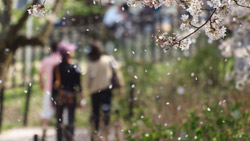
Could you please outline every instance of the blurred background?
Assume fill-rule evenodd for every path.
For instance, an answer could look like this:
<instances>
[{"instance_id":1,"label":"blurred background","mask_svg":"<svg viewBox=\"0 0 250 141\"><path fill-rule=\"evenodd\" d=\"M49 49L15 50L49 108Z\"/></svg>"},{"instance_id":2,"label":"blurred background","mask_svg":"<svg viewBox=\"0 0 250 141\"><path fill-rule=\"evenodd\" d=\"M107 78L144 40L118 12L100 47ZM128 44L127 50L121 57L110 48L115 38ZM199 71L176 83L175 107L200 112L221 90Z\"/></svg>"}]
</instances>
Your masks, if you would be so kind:
<instances>
[{"instance_id":1,"label":"blurred background","mask_svg":"<svg viewBox=\"0 0 250 141\"><path fill-rule=\"evenodd\" d=\"M237 139L248 140L250 136L249 94L250 90L247 84L242 90L236 89L233 73L237 67L237 58L232 57L224 58L218 48L219 42L210 42L204 33L199 34L195 44L191 46L189 50L184 51L173 49L166 51L155 45L153 35L159 32L172 32L178 30L181 22L180 15L184 14L181 9L174 7L153 9L148 7L137 8L129 7L128 11L123 11L126 15L122 21L111 26L104 21L104 16L110 8L120 6L127 1L121 0L63 0L57 15L40 18L29 16L18 33L30 38L35 37L46 30L47 21L55 20L48 37L47 42L64 40L75 44L77 48L74 59L82 68L81 72L84 84L84 94L87 99L87 104L84 108L77 110L76 121L77 135L82 136L89 141L90 96L85 89L86 60L86 46L91 39L97 38L101 40L107 54L112 55L120 62L125 81L125 90L123 95L114 95L111 120L112 130L112 140L191 140L195 139L216 140L233 140ZM0 141L19 139L14 136L19 134L25 140L32 140L34 134L40 134L41 121L40 116L43 92L39 87L39 76L38 72L42 58L48 55L50 51L48 45L43 46L38 45L24 45L15 49L8 71L4 72L5 81L0 80L1 89L0 136ZM19 20L26 9L29 0L13 0L10 24L18 24ZM48 0L44 6L53 8L55 0ZM5 13L4 3L0 3L1 13ZM54 130L55 119L49 124ZM20 131L27 130L29 134L25 134ZM4 47L4 52L9 49ZM4 31L3 25L0 30Z\"/></svg>"}]
</instances>

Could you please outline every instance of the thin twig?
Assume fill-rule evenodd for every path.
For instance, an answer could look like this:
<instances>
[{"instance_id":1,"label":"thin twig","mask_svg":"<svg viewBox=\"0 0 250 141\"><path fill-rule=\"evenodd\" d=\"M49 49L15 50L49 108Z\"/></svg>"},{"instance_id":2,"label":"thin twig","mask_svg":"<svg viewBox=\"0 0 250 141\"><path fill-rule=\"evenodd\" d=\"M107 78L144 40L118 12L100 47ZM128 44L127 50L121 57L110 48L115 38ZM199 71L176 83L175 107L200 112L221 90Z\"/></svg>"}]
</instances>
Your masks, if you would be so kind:
<instances>
[{"instance_id":1,"label":"thin twig","mask_svg":"<svg viewBox=\"0 0 250 141\"><path fill-rule=\"evenodd\" d=\"M201 10L209 11L214 10L213 8L201 8Z\"/></svg>"},{"instance_id":2,"label":"thin twig","mask_svg":"<svg viewBox=\"0 0 250 141\"><path fill-rule=\"evenodd\" d=\"M194 25L190 22L189 21L190 26L194 27L195 28L200 28Z\"/></svg>"},{"instance_id":3,"label":"thin twig","mask_svg":"<svg viewBox=\"0 0 250 141\"><path fill-rule=\"evenodd\" d=\"M247 6L239 4L237 0L234 0L234 1L236 4L237 5L241 7L248 8L250 9L250 6Z\"/></svg>"}]
</instances>

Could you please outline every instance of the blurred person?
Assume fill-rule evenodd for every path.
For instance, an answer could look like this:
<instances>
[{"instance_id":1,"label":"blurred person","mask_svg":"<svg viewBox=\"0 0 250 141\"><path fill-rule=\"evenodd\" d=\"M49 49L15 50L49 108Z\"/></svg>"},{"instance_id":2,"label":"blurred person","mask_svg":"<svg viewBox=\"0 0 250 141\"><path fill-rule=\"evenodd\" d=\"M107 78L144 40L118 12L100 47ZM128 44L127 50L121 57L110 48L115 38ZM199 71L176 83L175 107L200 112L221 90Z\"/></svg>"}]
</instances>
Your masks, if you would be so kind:
<instances>
[{"instance_id":1,"label":"blurred person","mask_svg":"<svg viewBox=\"0 0 250 141\"><path fill-rule=\"evenodd\" d=\"M138 22L139 22L139 26L141 31L144 35L149 33L151 34L153 29L155 17L155 14L153 9L149 7L145 7L140 11L139 16L141 18L137 18Z\"/></svg>"},{"instance_id":2,"label":"blurred person","mask_svg":"<svg viewBox=\"0 0 250 141\"><path fill-rule=\"evenodd\" d=\"M52 42L50 46L51 55L43 59L42 62L39 72L39 76L40 88L44 91L43 102L43 106L41 114L42 122L43 133L42 134L42 140L45 140L46 133L46 129L47 131L49 121L50 121L54 114L54 110L51 103L51 96L52 86L53 70L54 66L58 65L59 64L61 60L61 56L60 55L57 51L57 44L56 42Z\"/></svg>"},{"instance_id":3,"label":"blurred person","mask_svg":"<svg viewBox=\"0 0 250 141\"><path fill-rule=\"evenodd\" d=\"M87 76L88 88L91 94L92 110L91 121L93 128L96 132L98 132L100 127L99 123L100 117L100 109L103 111L104 115L104 124L105 126L103 130L104 132L104 140L107 140L108 132L109 128L110 114L111 110L112 92L113 88L119 88L120 91L123 84L122 83L122 78L121 74L118 69L117 63L113 56L109 56L104 54L103 47L101 43L99 42L94 42L96 43L91 43L88 45L86 53L87 53L88 61ZM114 73L118 74L116 79L115 77L116 84L114 84ZM94 136L91 137L94 138Z\"/></svg>"},{"instance_id":4,"label":"blurred person","mask_svg":"<svg viewBox=\"0 0 250 141\"><path fill-rule=\"evenodd\" d=\"M74 45L66 42L62 42L58 44L58 49L62 57L62 61L59 65L55 66L53 73L53 85L54 83L52 90L52 98L56 108L56 112L57 124L56 123L57 130L57 141L62 141L62 139L63 133L65 133L66 139L69 141L73 140L74 130L75 110L78 105L78 101L77 97L83 98L82 91L80 73L80 69L78 65L72 63L72 59L74 55L75 47ZM68 123L65 127L62 125L63 119L63 111L64 107L68 109Z\"/></svg>"},{"instance_id":5,"label":"blurred person","mask_svg":"<svg viewBox=\"0 0 250 141\"><path fill-rule=\"evenodd\" d=\"M103 34L102 36L104 43L105 47L105 51L110 54L114 49L117 39L121 39L122 37L126 35L131 31L129 27L131 26L131 24L128 20L129 16L130 18L129 8L127 4L125 3L119 6L115 5L109 5L103 17L103 24L104 26L102 34Z\"/></svg>"},{"instance_id":6,"label":"blurred person","mask_svg":"<svg viewBox=\"0 0 250 141\"><path fill-rule=\"evenodd\" d=\"M115 30L116 26L119 22L121 22L125 21L128 15L128 12L129 8L127 4L125 3L120 6L119 7L114 5L109 7L105 14L104 15L103 20L103 24L109 29L113 31Z\"/></svg>"}]
</instances>

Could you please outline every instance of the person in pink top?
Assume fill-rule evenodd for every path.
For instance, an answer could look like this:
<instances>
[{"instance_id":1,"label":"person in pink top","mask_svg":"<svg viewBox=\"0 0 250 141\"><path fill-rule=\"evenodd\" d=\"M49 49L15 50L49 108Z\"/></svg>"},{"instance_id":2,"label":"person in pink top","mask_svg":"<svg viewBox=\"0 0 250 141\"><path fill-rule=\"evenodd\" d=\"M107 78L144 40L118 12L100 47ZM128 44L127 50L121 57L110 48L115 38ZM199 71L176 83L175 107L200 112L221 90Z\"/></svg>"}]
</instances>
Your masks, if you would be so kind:
<instances>
[{"instance_id":1,"label":"person in pink top","mask_svg":"<svg viewBox=\"0 0 250 141\"><path fill-rule=\"evenodd\" d=\"M51 96L53 76L53 68L61 62L61 57L59 53L57 51L57 43L52 43L51 46L50 51L51 49L51 55L46 57L42 60L42 63L39 71L40 87L44 92L43 101L43 108L41 114L42 121L42 125L43 131L42 140L45 140L46 132L48 125L49 121L50 121L54 114L54 109L51 102Z\"/></svg>"}]
</instances>

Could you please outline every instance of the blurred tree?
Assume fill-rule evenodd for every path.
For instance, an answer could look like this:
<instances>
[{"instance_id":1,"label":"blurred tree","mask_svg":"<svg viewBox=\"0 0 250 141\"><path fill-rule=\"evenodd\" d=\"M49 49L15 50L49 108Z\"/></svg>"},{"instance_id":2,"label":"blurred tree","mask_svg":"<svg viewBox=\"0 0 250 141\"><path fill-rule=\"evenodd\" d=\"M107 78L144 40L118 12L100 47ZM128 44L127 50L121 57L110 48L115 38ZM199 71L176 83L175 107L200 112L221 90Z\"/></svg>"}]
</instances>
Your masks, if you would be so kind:
<instances>
[{"instance_id":1,"label":"blurred tree","mask_svg":"<svg viewBox=\"0 0 250 141\"><path fill-rule=\"evenodd\" d=\"M79 26L88 25L92 24L99 23L102 16L103 10L100 5L102 4L95 2L94 4L92 0L65 0L65 1L60 13L61 15L59 16L64 16L65 18L65 20L64 20L67 24L68 25Z\"/></svg>"},{"instance_id":2,"label":"blurred tree","mask_svg":"<svg viewBox=\"0 0 250 141\"><path fill-rule=\"evenodd\" d=\"M0 13L0 55L0 79L3 84L4 80L9 67L13 59L15 53L18 48L23 47L27 45L37 45L44 46L47 42L48 36L49 36L54 24L54 22L53 18L49 18L46 22L44 30L39 34L38 35L31 38L27 38L26 35L21 34L21 29L24 28L26 22L29 16L27 10L24 10L21 17L18 19L16 23L11 23L11 20L14 16L12 4L13 0L3 0L0 2L0 6L2 10ZM58 14L59 11L63 2L63 0L55 0L52 11L51 16ZM32 0L32 5L36 4L40 1L38 0ZM4 85L0 85L0 89L2 86Z\"/></svg>"}]
</instances>

